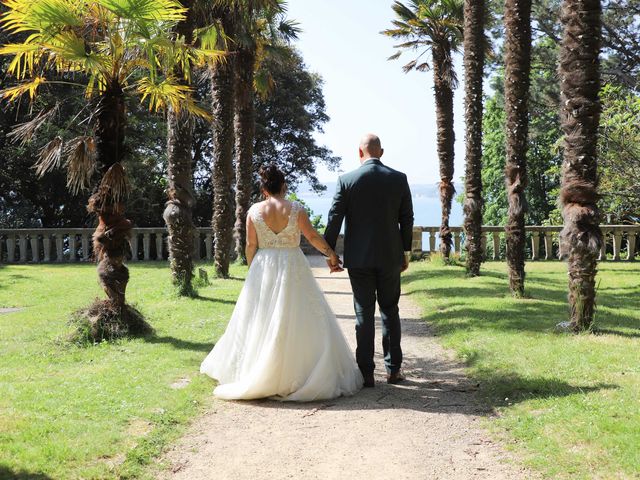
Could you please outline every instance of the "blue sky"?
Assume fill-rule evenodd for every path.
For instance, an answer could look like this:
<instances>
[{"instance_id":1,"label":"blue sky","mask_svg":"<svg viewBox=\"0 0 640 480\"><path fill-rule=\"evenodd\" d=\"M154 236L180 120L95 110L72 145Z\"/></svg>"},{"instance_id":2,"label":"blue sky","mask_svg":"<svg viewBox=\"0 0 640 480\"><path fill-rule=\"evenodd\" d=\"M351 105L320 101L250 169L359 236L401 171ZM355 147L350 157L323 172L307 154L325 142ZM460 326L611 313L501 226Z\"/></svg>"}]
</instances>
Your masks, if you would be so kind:
<instances>
[{"instance_id":1,"label":"blue sky","mask_svg":"<svg viewBox=\"0 0 640 480\"><path fill-rule=\"evenodd\" d=\"M393 16L390 0L289 0L289 17L298 21L303 30L297 45L310 69L321 74L325 82L324 91L328 114L331 118L319 140L343 159L342 170L347 171L358 167L357 148L360 136L370 130L381 137L385 151L383 161L394 168L406 172L412 184L435 184L438 180L438 162L436 150L436 125L431 72L412 72L405 75L400 67L411 59L406 53L396 61L386 61L393 52L394 41L378 33L390 27ZM456 148L455 181L460 191L459 179L463 175L464 151L463 89L461 63L459 58L456 66L461 83L455 94ZM322 168L319 172L320 179L325 182L335 181L339 174Z\"/></svg>"}]
</instances>

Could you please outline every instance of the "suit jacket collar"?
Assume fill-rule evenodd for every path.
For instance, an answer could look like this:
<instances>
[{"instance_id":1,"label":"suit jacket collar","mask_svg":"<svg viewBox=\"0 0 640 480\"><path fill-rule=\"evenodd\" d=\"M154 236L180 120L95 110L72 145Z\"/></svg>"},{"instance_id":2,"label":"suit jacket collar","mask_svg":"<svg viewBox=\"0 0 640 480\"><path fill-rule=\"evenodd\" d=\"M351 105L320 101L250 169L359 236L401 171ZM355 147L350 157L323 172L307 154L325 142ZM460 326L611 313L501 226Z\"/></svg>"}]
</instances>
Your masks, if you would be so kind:
<instances>
[{"instance_id":1,"label":"suit jacket collar","mask_svg":"<svg viewBox=\"0 0 640 480\"><path fill-rule=\"evenodd\" d=\"M372 164L376 164L381 165L382 163L380 159L378 158L370 158L363 162L361 166L364 166Z\"/></svg>"}]
</instances>

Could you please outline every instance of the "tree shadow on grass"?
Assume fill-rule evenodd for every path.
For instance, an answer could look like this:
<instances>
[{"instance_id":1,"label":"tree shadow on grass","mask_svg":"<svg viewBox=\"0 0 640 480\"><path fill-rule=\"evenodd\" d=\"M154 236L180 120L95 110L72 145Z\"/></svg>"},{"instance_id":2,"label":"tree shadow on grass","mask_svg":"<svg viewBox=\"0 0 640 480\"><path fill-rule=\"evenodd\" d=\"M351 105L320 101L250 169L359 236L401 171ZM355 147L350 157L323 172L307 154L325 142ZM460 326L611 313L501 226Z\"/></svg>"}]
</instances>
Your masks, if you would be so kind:
<instances>
[{"instance_id":1,"label":"tree shadow on grass","mask_svg":"<svg viewBox=\"0 0 640 480\"><path fill-rule=\"evenodd\" d=\"M42 473L30 472L23 470L15 470L8 466L4 465L0 465L0 479L5 480L52 480L54 478Z\"/></svg>"},{"instance_id":2,"label":"tree shadow on grass","mask_svg":"<svg viewBox=\"0 0 640 480\"><path fill-rule=\"evenodd\" d=\"M462 275L449 276L441 282L430 282L425 288L418 284L406 290L408 295L416 299L425 306L425 320L436 325L437 331L444 334L460 329L510 330L553 333L557 324L568 319L567 286L564 278L554 273L534 272L527 277L525 299L511 299L506 278L503 281L479 284L465 281ZM640 310L640 288L632 286L607 287L598 291L598 304L595 323L601 333L636 339L636 332L626 332L625 329L640 330L640 318L620 313L622 309L636 311ZM438 302L437 308L429 308L429 302L423 295ZM416 278L424 279L420 272L416 272ZM406 288L407 281L416 281L405 278L403 283ZM434 278L429 270L428 275L430 279Z\"/></svg>"},{"instance_id":3,"label":"tree shadow on grass","mask_svg":"<svg viewBox=\"0 0 640 480\"><path fill-rule=\"evenodd\" d=\"M164 336L148 335L141 338L146 342L153 344L167 344L177 349L204 352L209 352L213 347L215 343L207 343L195 342L181 339L170 336Z\"/></svg>"},{"instance_id":4,"label":"tree shadow on grass","mask_svg":"<svg viewBox=\"0 0 640 480\"><path fill-rule=\"evenodd\" d=\"M205 301L214 303L218 303L231 305L235 305L237 301L230 300L213 298L204 296L203 296L199 294L191 297L190 298L197 301Z\"/></svg>"}]
</instances>

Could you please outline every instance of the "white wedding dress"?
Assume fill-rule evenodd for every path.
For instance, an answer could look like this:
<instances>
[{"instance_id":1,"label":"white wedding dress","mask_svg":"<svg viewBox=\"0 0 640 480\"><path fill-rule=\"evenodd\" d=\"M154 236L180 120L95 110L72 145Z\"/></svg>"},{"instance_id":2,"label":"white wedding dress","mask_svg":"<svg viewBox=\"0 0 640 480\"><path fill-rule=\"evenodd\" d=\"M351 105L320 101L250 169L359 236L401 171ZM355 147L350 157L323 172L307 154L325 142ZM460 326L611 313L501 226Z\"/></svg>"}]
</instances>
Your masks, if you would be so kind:
<instances>
[{"instance_id":1,"label":"white wedding dress","mask_svg":"<svg viewBox=\"0 0 640 480\"><path fill-rule=\"evenodd\" d=\"M219 381L213 395L225 399L253 399L269 397L286 401L310 401L334 398L343 395L352 395L362 387L363 379L350 349L300 247L300 231L297 225L297 217L302 205L293 202L287 227L276 235L264 222L258 205L253 205L249 212L256 229L259 247L250 267L246 280L225 333L202 363L200 371Z\"/></svg>"}]
</instances>

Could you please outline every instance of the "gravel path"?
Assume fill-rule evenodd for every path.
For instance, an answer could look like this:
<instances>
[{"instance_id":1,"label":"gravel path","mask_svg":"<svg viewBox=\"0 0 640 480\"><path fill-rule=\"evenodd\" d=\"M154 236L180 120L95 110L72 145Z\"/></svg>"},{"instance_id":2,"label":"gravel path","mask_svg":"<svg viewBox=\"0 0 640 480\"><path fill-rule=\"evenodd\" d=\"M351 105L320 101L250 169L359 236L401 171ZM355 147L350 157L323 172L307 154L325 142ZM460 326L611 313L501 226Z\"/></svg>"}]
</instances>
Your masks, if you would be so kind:
<instances>
[{"instance_id":1,"label":"gravel path","mask_svg":"<svg viewBox=\"0 0 640 480\"><path fill-rule=\"evenodd\" d=\"M205 414L194 422L189 431L162 459L170 466L162 478L197 480L202 479L323 479L381 480L392 479L512 479L532 478L531 473L515 465L500 446L493 443L478 424L480 417L489 413L475 398L475 386L465 377L461 368L435 340L420 317L419 309L404 295L400 303L403 331L404 370L408 378L405 384L394 386L385 384L382 358L377 356L377 384L375 389L364 389L353 397L306 404L285 404L273 401L225 402L213 398ZM320 257L310 257L314 272L336 314L350 344L355 348L354 318L350 285L346 273L330 276Z\"/></svg>"}]
</instances>

